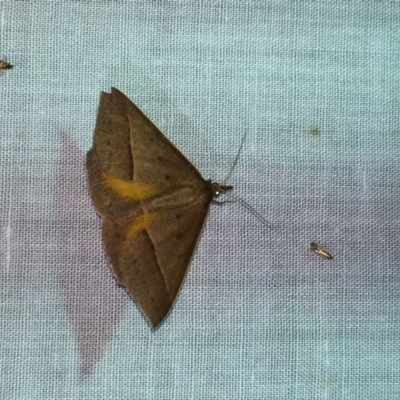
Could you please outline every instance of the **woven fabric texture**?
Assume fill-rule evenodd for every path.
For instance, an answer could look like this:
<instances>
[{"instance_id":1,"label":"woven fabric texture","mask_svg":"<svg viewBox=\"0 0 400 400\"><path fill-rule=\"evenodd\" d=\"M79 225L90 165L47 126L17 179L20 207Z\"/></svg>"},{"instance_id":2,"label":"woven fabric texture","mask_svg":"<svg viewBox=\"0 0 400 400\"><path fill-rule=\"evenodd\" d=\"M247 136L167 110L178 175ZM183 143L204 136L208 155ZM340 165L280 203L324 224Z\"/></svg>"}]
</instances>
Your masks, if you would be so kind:
<instances>
[{"instance_id":1,"label":"woven fabric texture","mask_svg":"<svg viewBox=\"0 0 400 400\"><path fill-rule=\"evenodd\" d=\"M399 133L400 87L400 3L396 1L160 1L130 1L0 2L0 59L8 61L14 68L0 71L0 269L1 351L0 398L10 400L133 400L331 399L400 400L400 137ZM214 204L183 288L171 314L158 330L152 330L133 300L113 279L102 245L100 222L89 196L84 161L92 142L100 91L110 92L112 86L121 90L147 114L208 179L223 182L232 167L244 134L246 139L228 181L241 201L229 199L223 206ZM309 251L312 240L329 250L335 258L327 261Z\"/></svg>"}]
</instances>

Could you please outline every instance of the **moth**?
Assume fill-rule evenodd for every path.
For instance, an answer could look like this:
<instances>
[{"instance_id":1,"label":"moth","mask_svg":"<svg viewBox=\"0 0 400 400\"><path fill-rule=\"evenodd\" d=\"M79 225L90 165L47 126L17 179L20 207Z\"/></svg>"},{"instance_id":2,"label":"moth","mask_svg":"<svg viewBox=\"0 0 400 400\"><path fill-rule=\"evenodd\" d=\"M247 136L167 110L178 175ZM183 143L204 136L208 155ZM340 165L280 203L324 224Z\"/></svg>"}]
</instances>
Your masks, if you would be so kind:
<instances>
[{"instance_id":1,"label":"moth","mask_svg":"<svg viewBox=\"0 0 400 400\"><path fill-rule=\"evenodd\" d=\"M7 62L5 61L0 60L0 70L11 69L13 66Z\"/></svg>"},{"instance_id":2,"label":"moth","mask_svg":"<svg viewBox=\"0 0 400 400\"><path fill-rule=\"evenodd\" d=\"M92 148L87 154L86 162L89 186L92 199L102 220L102 235L105 248L113 274L120 285L125 286L153 328L157 327L165 318L175 303L206 221L211 201L222 192L232 190L233 186L221 185L205 179L190 162L130 99L113 87L110 93L101 93Z\"/></svg>"},{"instance_id":3,"label":"moth","mask_svg":"<svg viewBox=\"0 0 400 400\"><path fill-rule=\"evenodd\" d=\"M310 249L316 254L323 258L328 259L333 259L333 256L325 249L321 247L314 242L313 241L310 245Z\"/></svg>"}]
</instances>

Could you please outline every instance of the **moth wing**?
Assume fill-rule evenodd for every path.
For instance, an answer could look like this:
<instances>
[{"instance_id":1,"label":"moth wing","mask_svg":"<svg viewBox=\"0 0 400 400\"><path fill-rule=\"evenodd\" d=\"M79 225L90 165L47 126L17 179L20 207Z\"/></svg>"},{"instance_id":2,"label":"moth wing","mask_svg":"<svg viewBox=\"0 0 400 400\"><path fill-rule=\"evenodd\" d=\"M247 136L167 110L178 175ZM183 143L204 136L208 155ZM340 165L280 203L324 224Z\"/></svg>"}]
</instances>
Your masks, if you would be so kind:
<instances>
[{"instance_id":1,"label":"moth wing","mask_svg":"<svg viewBox=\"0 0 400 400\"><path fill-rule=\"evenodd\" d=\"M96 207L98 212L102 217L115 218L121 218L125 221L127 217L134 218L140 213L139 203L129 198L121 196L117 193L108 185L105 182L103 174L103 160L99 160L98 154L93 147L87 154L86 165L88 176L89 188L91 193L91 197Z\"/></svg>"},{"instance_id":2,"label":"moth wing","mask_svg":"<svg viewBox=\"0 0 400 400\"><path fill-rule=\"evenodd\" d=\"M184 279L207 217L209 206L212 196L205 193L199 201L190 205L165 210L155 220L148 224L131 236L127 235L127 229L131 226L137 224L143 214L140 202L120 195L114 191L105 182L104 173L130 182L158 184L172 187L186 185L199 188L205 186L205 182L198 171L143 113L121 92L113 88L111 94L103 93L101 95L92 149L88 152L87 159L88 178L93 201L103 218L102 223L103 238L109 260L114 274L119 283L125 286L134 298L153 327L157 326L167 315L174 303Z\"/></svg>"},{"instance_id":3,"label":"moth wing","mask_svg":"<svg viewBox=\"0 0 400 400\"><path fill-rule=\"evenodd\" d=\"M169 185L185 184L203 180L200 174L189 161L164 135L136 105L119 90L112 88L111 93L101 93L97 120L94 137L94 144L93 148L101 162L102 171L123 179L146 183Z\"/></svg>"},{"instance_id":4,"label":"moth wing","mask_svg":"<svg viewBox=\"0 0 400 400\"><path fill-rule=\"evenodd\" d=\"M152 326L156 327L164 319L171 309L178 295L206 221L210 202L202 202L182 210L174 209L167 212L145 229L140 231L128 241L124 242L121 233L126 225L126 220L105 218L104 222L103 238L113 269L114 274L119 283L127 288Z\"/></svg>"}]
</instances>

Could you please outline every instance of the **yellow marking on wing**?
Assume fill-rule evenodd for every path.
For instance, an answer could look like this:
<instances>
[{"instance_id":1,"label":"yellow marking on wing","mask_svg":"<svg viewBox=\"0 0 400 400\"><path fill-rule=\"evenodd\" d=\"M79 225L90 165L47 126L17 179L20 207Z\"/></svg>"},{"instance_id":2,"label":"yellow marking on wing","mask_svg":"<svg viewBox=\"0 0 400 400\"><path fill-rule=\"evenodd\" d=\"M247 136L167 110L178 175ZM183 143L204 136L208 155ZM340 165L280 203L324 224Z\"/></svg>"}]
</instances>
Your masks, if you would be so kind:
<instances>
[{"instance_id":1,"label":"yellow marking on wing","mask_svg":"<svg viewBox=\"0 0 400 400\"><path fill-rule=\"evenodd\" d=\"M137 201L145 200L159 194L163 191L163 188L158 185L136 182L125 180L109 174L103 173L102 175L105 183L113 190L119 195L123 197L127 197Z\"/></svg>"},{"instance_id":2,"label":"yellow marking on wing","mask_svg":"<svg viewBox=\"0 0 400 400\"><path fill-rule=\"evenodd\" d=\"M127 232L125 236L125 240L128 241L132 239L137 233L147 228L148 227L157 219L163 214L166 212L162 210L150 213L146 212L140 216L132 223Z\"/></svg>"}]
</instances>

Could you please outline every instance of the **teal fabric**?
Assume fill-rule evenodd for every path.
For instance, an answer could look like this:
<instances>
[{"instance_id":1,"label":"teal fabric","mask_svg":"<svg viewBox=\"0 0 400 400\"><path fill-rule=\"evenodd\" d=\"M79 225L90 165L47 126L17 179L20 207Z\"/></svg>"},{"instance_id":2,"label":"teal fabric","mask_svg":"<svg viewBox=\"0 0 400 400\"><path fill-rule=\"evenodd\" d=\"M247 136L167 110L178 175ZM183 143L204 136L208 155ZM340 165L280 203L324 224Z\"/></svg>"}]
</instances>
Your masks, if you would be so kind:
<instances>
[{"instance_id":1,"label":"teal fabric","mask_svg":"<svg viewBox=\"0 0 400 400\"><path fill-rule=\"evenodd\" d=\"M176 400L289 399L400 399L400 204L400 138L399 134L400 86L400 3L393 1L139 1L0 2L1 56L15 67L0 73L0 178L1 268L0 272L1 350L0 398L9 400L156 399ZM231 169L244 134L246 139L229 179L235 195L253 207L253 213L240 200L212 206L209 219L180 295L171 314L158 330L152 331L134 302L113 278L101 243L100 222L89 197L83 157L91 145L100 91L109 91L115 86L137 103L208 179L223 181ZM308 250L312 240L327 248L335 258L325 261Z\"/></svg>"}]
</instances>

